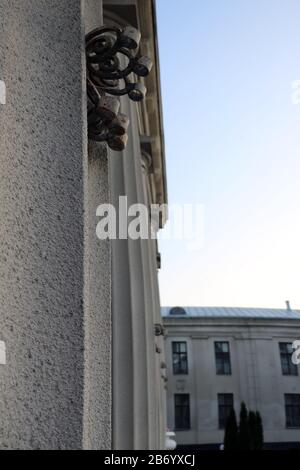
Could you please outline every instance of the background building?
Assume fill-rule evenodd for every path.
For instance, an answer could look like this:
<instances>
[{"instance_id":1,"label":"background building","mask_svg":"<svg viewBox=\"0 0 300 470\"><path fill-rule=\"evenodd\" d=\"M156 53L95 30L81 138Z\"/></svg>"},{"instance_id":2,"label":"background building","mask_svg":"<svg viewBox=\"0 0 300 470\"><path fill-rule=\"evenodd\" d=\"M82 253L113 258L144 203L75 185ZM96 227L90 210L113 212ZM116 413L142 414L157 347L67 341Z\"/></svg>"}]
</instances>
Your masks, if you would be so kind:
<instances>
[{"instance_id":1,"label":"background building","mask_svg":"<svg viewBox=\"0 0 300 470\"><path fill-rule=\"evenodd\" d=\"M155 11L155 2L150 0L1 0L0 5L0 80L6 84L6 104L0 104L0 215L1 219L0 276L0 346L0 448L30 449L157 449L165 447L165 407L163 395L165 383L162 377L163 341L161 336L155 336L155 324L161 323L157 273L157 247L154 240L99 240L96 236L96 209L101 204L111 202L117 205L119 195L127 196L129 203L166 203L166 185ZM131 120L127 149L121 153L112 152L105 144L88 142L85 34L104 24L122 26L132 25L142 31L141 53L150 56L154 64L151 74L144 80L148 89L147 99L137 105L126 97L121 100L122 109Z\"/></svg>"},{"instance_id":2,"label":"background building","mask_svg":"<svg viewBox=\"0 0 300 470\"><path fill-rule=\"evenodd\" d=\"M292 343L300 338L300 311L292 311L289 307L285 310L228 308L203 308L199 307L175 308L163 307L162 312L166 329L166 354L168 377L167 407L168 411L168 426L176 431L176 439L179 445L213 447L219 446L223 441L226 420L232 405L239 414L241 401L245 402L248 408L260 411L263 421L265 442L272 447L291 447L300 446L300 384L299 367L291 362Z\"/></svg>"}]
</instances>

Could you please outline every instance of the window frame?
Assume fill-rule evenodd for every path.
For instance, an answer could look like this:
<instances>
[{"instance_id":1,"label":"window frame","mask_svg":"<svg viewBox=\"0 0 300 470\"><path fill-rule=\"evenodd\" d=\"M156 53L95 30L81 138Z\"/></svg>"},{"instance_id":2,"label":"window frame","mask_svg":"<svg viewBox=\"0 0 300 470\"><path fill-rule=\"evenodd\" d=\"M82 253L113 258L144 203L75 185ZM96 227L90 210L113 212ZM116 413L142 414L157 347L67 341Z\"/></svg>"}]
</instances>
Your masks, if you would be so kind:
<instances>
[{"instance_id":1,"label":"window frame","mask_svg":"<svg viewBox=\"0 0 300 470\"><path fill-rule=\"evenodd\" d=\"M214 341L215 360L216 366L216 375L224 375L228 376L232 375L231 355L230 350L230 345L229 341ZM227 352L221 351L217 351L217 345L221 345L223 346L224 344L228 345L228 350ZM221 369L220 371L219 366L218 364L220 360L221 362ZM226 367L228 367L228 372L226 372Z\"/></svg>"},{"instance_id":2,"label":"window frame","mask_svg":"<svg viewBox=\"0 0 300 470\"><path fill-rule=\"evenodd\" d=\"M188 348L187 341L175 340L177 341L172 341L171 347L172 349L172 365L173 375L188 375L189 371L188 360ZM175 347L174 346L179 344L185 344L185 351L175 351ZM182 363L184 363L183 357L185 357L185 367L186 368L182 367ZM178 363L175 362L175 357L179 358L178 359ZM178 367L178 370L176 370L176 367Z\"/></svg>"},{"instance_id":3,"label":"window frame","mask_svg":"<svg viewBox=\"0 0 300 470\"><path fill-rule=\"evenodd\" d=\"M288 429L300 429L300 394L298 393L288 393L284 395L285 403L286 427ZM287 400L292 397L297 399L295 400L299 402L295 404L293 403L287 403ZM298 424L293 422L293 419L296 415L298 418ZM292 410L297 409L297 413L296 413Z\"/></svg>"},{"instance_id":4,"label":"window frame","mask_svg":"<svg viewBox=\"0 0 300 470\"><path fill-rule=\"evenodd\" d=\"M293 349L290 353L287 349L284 352L282 349L283 346L288 347L288 346L292 346L292 342L279 342L279 348L281 367L282 375L285 376L291 376L296 377L299 375L298 366L294 364L293 365L292 359ZM287 370L285 371L286 364L282 361L286 361L287 359Z\"/></svg>"},{"instance_id":5,"label":"window frame","mask_svg":"<svg viewBox=\"0 0 300 470\"><path fill-rule=\"evenodd\" d=\"M174 425L175 431L187 431L191 429L191 421L190 398L190 394L186 393L178 393L174 394ZM178 404L177 399L179 396L182 400L183 397L187 398L186 403L182 403ZM180 411L180 419L183 422L178 425L178 416L177 412L178 408ZM186 410L185 412L183 411ZM185 415L186 412L186 417Z\"/></svg>"},{"instance_id":6,"label":"window frame","mask_svg":"<svg viewBox=\"0 0 300 470\"><path fill-rule=\"evenodd\" d=\"M230 413L234 407L234 394L232 393L218 393L218 428L219 430L223 430L226 428L226 424L229 417ZM231 402L229 403L221 403L221 397L225 398L224 402L227 400L225 399L231 397ZM225 419L225 415L224 411L227 410L227 416Z\"/></svg>"}]
</instances>

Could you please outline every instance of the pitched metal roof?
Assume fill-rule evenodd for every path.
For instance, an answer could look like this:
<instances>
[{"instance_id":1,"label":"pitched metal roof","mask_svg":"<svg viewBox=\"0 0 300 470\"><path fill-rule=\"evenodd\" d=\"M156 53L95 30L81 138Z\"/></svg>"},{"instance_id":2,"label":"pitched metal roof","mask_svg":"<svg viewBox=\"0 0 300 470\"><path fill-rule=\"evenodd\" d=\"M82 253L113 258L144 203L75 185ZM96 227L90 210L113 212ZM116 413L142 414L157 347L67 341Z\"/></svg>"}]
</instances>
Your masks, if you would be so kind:
<instances>
[{"instance_id":1,"label":"pitched metal roof","mask_svg":"<svg viewBox=\"0 0 300 470\"><path fill-rule=\"evenodd\" d=\"M162 307L161 310L162 317L179 318L191 317L208 318L249 318L272 319L295 319L300 320L300 310L277 309L255 308L250 308L210 307ZM170 312L174 308L173 313Z\"/></svg>"}]
</instances>

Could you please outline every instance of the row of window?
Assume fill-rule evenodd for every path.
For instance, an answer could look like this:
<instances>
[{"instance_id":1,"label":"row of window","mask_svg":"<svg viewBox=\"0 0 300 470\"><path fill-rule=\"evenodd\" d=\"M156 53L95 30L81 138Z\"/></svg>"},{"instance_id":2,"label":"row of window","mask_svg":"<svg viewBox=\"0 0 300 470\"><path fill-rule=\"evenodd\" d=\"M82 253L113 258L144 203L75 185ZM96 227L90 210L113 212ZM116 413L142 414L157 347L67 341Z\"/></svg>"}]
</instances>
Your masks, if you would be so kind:
<instances>
[{"instance_id":1,"label":"row of window","mask_svg":"<svg viewBox=\"0 0 300 470\"><path fill-rule=\"evenodd\" d=\"M187 430L191 428L190 417L190 394L174 394L175 414L175 430ZM300 428L300 394L285 394L286 427L289 428ZM234 406L234 398L233 394L218 394L218 409L219 429L224 429L230 413Z\"/></svg>"},{"instance_id":2,"label":"row of window","mask_svg":"<svg viewBox=\"0 0 300 470\"><path fill-rule=\"evenodd\" d=\"M176 341L172 343L173 373L176 375L188 374L188 362L187 343L184 341ZM214 342L215 348L216 371L217 375L231 375L231 363L229 342ZM296 376L298 375L298 368L292 361L292 356L293 352L292 343L279 343L280 354L282 371L283 375Z\"/></svg>"}]
</instances>

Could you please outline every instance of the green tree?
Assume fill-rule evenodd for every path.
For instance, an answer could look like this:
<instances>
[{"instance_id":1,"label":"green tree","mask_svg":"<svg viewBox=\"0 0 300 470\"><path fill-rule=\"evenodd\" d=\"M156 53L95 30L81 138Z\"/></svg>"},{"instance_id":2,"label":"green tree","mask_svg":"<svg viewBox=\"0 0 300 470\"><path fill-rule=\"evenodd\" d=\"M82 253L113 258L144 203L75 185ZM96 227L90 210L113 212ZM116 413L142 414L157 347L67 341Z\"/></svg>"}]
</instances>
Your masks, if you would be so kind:
<instances>
[{"instance_id":1,"label":"green tree","mask_svg":"<svg viewBox=\"0 0 300 470\"><path fill-rule=\"evenodd\" d=\"M249 450L250 448L249 429L248 416L248 412L246 406L244 402L242 402L241 407L240 416L240 420L238 436L238 449L241 450Z\"/></svg>"},{"instance_id":2,"label":"green tree","mask_svg":"<svg viewBox=\"0 0 300 470\"><path fill-rule=\"evenodd\" d=\"M255 424L256 429L255 434L254 448L257 450L262 450L263 448L264 443L263 426L262 419L260 414L257 410L255 414L256 422L256 426Z\"/></svg>"},{"instance_id":3,"label":"green tree","mask_svg":"<svg viewBox=\"0 0 300 470\"><path fill-rule=\"evenodd\" d=\"M238 426L235 411L232 407L232 409L226 423L226 424L224 440L224 450L237 450L238 442Z\"/></svg>"},{"instance_id":4,"label":"green tree","mask_svg":"<svg viewBox=\"0 0 300 470\"><path fill-rule=\"evenodd\" d=\"M255 450L258 441L257 430L257 420L256 413L252 411L249 411L248 419L249 439L249 446L251 450Z\"/></svg>"}]
</instances>

